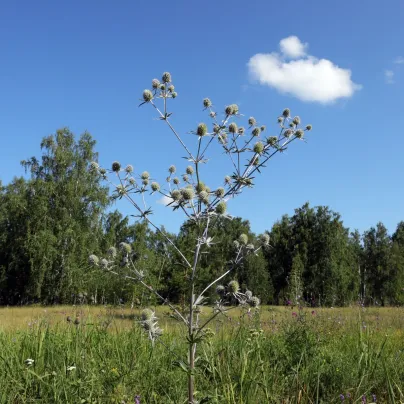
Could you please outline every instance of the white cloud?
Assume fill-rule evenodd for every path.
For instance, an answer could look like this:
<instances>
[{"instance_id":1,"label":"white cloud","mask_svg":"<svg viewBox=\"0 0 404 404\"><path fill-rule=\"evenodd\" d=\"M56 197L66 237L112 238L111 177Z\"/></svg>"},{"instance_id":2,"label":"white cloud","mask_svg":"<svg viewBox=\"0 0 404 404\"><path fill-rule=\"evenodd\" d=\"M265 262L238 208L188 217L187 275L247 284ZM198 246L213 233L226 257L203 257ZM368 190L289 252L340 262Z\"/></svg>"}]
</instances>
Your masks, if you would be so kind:
<instances>
[{"instance_id":1,"label":"white cloud","mask_svg":"<svg viewBox=\"0 0 404 404\"><path fill-rule=\"evenodd\" d=\"M387 84L393 84L394 82L394 72L391 70L386 70L384 71L385 79Z\"/></svg>"},{"instance_id":2,"label":"white cloud","mask_svg":"<svg viewBox=\"0 0 404 404\"><path fill-rule=\"evenodd\" d=\"M285 57L293 58L297 58L305 56L308 45L307 43L303 44L297 36L289 36L289 37L282 39L279 44L281 52L283 53Z\"/></svg>"},{"instance_id":3,"label":"white cloud","mask_svg":"<svg viewBox=\"0 0 404 404\"><path fill-rule=\"evenodd\" d=\"M283 53L282 55L274 52L267 54L256 54L249 61L248 66L251 77L263 85L267 85L278 90L279 92L289 94L303 101L316 102L327 104L342 98L350 97L362 87L351 80L351 71L339 67L329 60L325 59L319 59L309 55L305 56L304 50L308 45L303 45L297 37L289 37L280 41L280 47ZM292 55L300 54L299 58L290 61L284 60ZM302 46L293 47L291 44L299 44Z\"/></svg>"},{"instance_id":4,"label":"white cloud","mask_svg":"<svg viewBox=\"0 0 404 404\"><path fill-rule=\"evenodd\" d=\"M404 57L400 56L398 56L394 61L395 64L404 64Z\"/></svg>"},{"instance_id":5,"label":"white cloud","mask_svg":"<svg viewBox=\"0 0 404 404\"><path fill-rule=\"evenodd\" d=\"M158 200L157 199L157 203L164 205L167 205L173 201L173 199L167 196L164 196Z\"/></svg>"}]
</instances>

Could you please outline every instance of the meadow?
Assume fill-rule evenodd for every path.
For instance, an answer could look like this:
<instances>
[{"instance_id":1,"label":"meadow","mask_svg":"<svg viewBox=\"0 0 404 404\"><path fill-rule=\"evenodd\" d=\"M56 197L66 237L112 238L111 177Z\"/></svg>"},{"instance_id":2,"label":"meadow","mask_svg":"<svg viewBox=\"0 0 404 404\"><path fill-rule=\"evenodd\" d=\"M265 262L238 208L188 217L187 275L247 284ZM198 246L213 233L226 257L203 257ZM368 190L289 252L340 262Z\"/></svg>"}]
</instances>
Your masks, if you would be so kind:
<instances>
[{"instance_id":1,"label":"meadow","mask_svg":"<svg viewBox=\"0 0 404 404\"><path fill-rule=\"evenodd\" d=\"M227 317L217 317L204 341L198 347L196 395L200 403L366 403L404 403L404 308L308 308L263 306L256 314L236 309ZM166 307L155 308L165 334L153 346L137 323L140 310L122 307L63 306L51 307L26 306L0 308L0 403L186 403L186 373L182 361L186 356L186 347L179 336L179 325L170 317Z\"/></svg>"}]
</instances>

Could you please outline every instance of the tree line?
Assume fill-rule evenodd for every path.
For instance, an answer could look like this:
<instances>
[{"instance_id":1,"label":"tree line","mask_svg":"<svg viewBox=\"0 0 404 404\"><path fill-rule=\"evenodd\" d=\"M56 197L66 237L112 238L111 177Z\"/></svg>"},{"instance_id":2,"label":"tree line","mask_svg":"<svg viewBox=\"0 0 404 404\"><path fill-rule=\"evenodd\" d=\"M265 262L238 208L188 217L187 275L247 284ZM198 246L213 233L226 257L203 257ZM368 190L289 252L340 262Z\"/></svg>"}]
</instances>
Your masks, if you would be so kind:
<instances>
[{"instance_id":1,"label":"tree line","mask_svg":"<svg viewBox=\"0 0 404 404\"><path fill-rule=\"evenodd\" d=\"M131 245L136 263L147 273L148 282L154 285L162 295L179 304L185 301L189 273L181 265L176 252L159 233L152 230L142 221L133 223L118 211L110 211L111 200L108 189L90 168L91 162L96 161L95 140L86 132L77 139L65 128L43 139L41 143L42 156L20 162L30 176L15 178L7 185L0 184L0 304L114 303L149 304L151 299L139 286L89 266L88 259L90 254L102 254L111 246L124 242ZM361 234L344 226L340 215L325 206L311 207L307 202L290 216L285 215L266 231L270 237L270 246L247 258L232 277L237 279L242 287L253 290L264 304L302 304L314 306L342 306L356 303L378 305L400 305L404 303L404 222L400 222L392 236L381 222ZM234 243L241 234L246 234L252 244L257 240L248 221L238 218L218 218L212 230L210 252L201 258L198 282L204 285L219 276L234 257ZM179 249L191 257L197 230L193 222L187 220L176 234L169 235Z\"/></svg>"}]
</instances>

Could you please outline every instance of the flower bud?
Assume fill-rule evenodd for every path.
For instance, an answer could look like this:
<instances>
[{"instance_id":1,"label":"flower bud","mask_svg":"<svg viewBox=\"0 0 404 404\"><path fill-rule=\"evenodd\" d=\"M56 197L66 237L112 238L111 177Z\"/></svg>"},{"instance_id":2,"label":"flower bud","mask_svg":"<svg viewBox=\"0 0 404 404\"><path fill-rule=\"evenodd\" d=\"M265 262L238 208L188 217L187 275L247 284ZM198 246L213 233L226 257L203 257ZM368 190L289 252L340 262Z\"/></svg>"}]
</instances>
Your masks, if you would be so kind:
<instances>
[{"instance_id":1,"label":"flower bud","mask_svg":"<svg viewBox=\"0 0 404 404\"><path fill-rule=\"evenodd\" d=\"M176 94L178 93L174 91L175 92L172 92L171 96L174 100L176 98L178 94Z\"/></svg>"},{"instance_id":2,"label":"flower bud","mask_svg":"<svg viewBox=\"0 0 404 404\"><path fill-rule=\"evenodd\" d=\"M247 235L243 233L242 235L241 233L238 239L238 241L241 243L239 244L246 245L248 242L248 237Z\"/></svg>"},{"instance_id":3,"label":"flower bud","mask_svg":"<svg viewBox=\"0 0 404 404\"><path fill-rule=\"evenodd\" d=\"M142 182L143 185L146 186L149 184L149 179L143 179Z\"/></svg>"},{"instance_id":4,"label":"flower bud","mask_svg":"<svg viewBox=\"0 0 404 404\"><path fill-rule=\"evenodd\" d=\"M288 138L293 135L293 130L291 129L286 129L283 133L284 136Z\"/></svg>"},{"instance_id":5,"label":"flower bud","mask_svg":"<svg viewBox=\"0 0 404 404\"><path fill-rule=\"evenodd\" d=\"M188 175L184 174L182 177L184 182L189 182L189 178Z\"/></svg>"},{"instance_id":6,"label":"flower bud","mask_svg":"<svg viewBox=\"0 0 404 404\"><path fill-rule=\"evenodd\" d=\"M153 98L153 94L150 90L146 89L143 92L143 100L146 102L150 102Z\"/></svg>"},{"instance_id":7,"label":"flower bud","mask_svg":"<svg viewBox=\"0 0 404 404\"><path fill-rule=\"evenodd\" d=\"M172 93L173 92L174 92L175 87L173 86L175 85L171 85L168 87L168 91Z\"/></svg>"},{"instance_id":8,"label":"flower bud","mask_svg":"<svg viewBox=\"0 0 404 404\"><path fill-rule=\"evenodd\" d=\"M302 139L304 135L304 131L302 129L298 129L297 131L296 129L295 135L298 139Z\"/></svg>"},{"instance_id":9,"label":"flower bud","mask_svg":"<svg viewBox=\"0 0 404 404\"><path fill-rule=\"evenodd\" d=\"M153 192L156 192L160 190L160 185L156 182L152 182L151 184L151 188Z\"/></svg>"},{"instance_id":10,"label":"flower bud","mask_svg":"<svg viewBox=\"0 0 404 404\"><path fill-rule=\"evenodd\" d=\"M291 109L287 108L283 110L282 114L284 118L286 118L290 117L290 110Z\"/></svg>"},{"instance_id":11,"label":"flower bud","mask_svg":"<svg viewBox=\"0 0 404 404\"><path fill-rule=\"evenodd\" d=\"M312 130L312 126L313 125L309 124L306 126L306 130L308 131Z\"/></svg>"},{"instance_id":12,"label":"flower bud","mask_svg":"<svg viewBox=\"0 0 404 404\"><path fill-rule=\"evenodd\" d=\"M175 173L176 169L177 168L173 165L171 165L168 170L170 174L171 174Z\"/></svg>"},{"instance_id":13,"label":"flower bud","mask_svg":"<svg viewBox=\"0 0 404 404\"><path fill-rule=\"evenodd\" d=\"M205 98L203 101L203 106L206 108L208 108L212 106L212 103L210 99L209 98Z\"/></svg>"},{"instance_id":14,"label":"flower bud","mask_svg":"<svg viewBox=\"0 0 404 404\"><path fill-rule=\"evenodd\" d=\"M255 127L252 132L252 135L256 137L258 137L259 136L261 131L260 128L256 127Z\"/></svg>"},{"instance_id":15,"label":"flower bud","mask_svg":"<svg viewBox=\"0 0 404 404\"><path fill-rule=\"evenodd\" d=\"M237 104L230 104L232 105L228 105L225 109L225 113L228 115L236 115L238 113L239 109Z\"/></svg>"},{"instance_id":16,"label":"flower bud","mask_svg":"<svg viewBox=\"0 0 404 404\"><path fill-rule=\"evenodd\" d=\"M173 190L170 194L171 198L175 201L179 201L181 198L181 192L178 190Z\"/></svg>"},{"instance_id":17,"label":"flower bud","mask_svg":"<svg viewBox=\"0 0 404 404\"><path fill-rule=\"evenodd\" d=\"M248 124L251 126L249 127L254 126L256 125L256 119L254 117L250 117L248 120Z\"/></svg>"},{"instance_id":18,"label":"flower bud","mask_svg":"<svg viewBox=\"0 0 404 404\"><path fill-rule=\"evenodd\" d=\"M187 174L192 175L194 172L194 168L191 166L187 166L186 171Z\"/></svg>"},{"instance_id":19,"label":"flower bud","mask_svg":"<svg viewBox=\"0 0 404 404\"><path fill-rule=\"evenodd\" d=\"M205 191L206 189L206 188L205 184L201 181L199 181L195 188L196 188L197 193L198 192Z\"/></svg>"},{"instance_id":20,"label":"flower bud","mask_svg":"<svg viewBox=\"0 0 404 404\"><path fill-rule=\"evenodd\" d=\"M274 146L277 143L278 139L276 136L270 136L272 137L268 137L267 142L270 146Z\"/></svg>"},{"instance_id":21,"label":"flower bud","mask_svg":"<svg viewBox=\"0 0 404 404\"><path fill-rule=\"evenodd\" d=\"M152 88L154 89L158 89L160 85L160 81L157 79L153 79L152 82Z\"/></svg>"},{"instance_id":22,"label":"flower bud","mask_svg":"<svg viewBox=\"0 0 404 404\"><path fill-rule=\"evenodd\" d=\"M128 173L132 173L133 171L133 167L132 165L128 165L125 167L125 171Z\"/></svg>"},{"instance_id":23,"label":"flower bud","mask_svg":"<svg viewBox=\"0 0 404 404\"><path fill-rule=\"evenodd\" d=\"M241 136L243 136L245 132L245 128L244 127L240 127L238 130L238 134Z\"/></svg>"},{"instance_id":24,"label":"flower bud","mask_svg":"<svg viewBox=\"0 0 404 404\"><path fill-rule=\"evenodd\" d=\"M129 180L130 185L134 186L136 184L136 180L132 177L130 177Z\"/></svg>"},{"instance_id":25,"label":"flower bud","mask_svg":"<svg viewBox=\"0 0 404 404\"><path fill-rule=\"evenodd\" d=\"M215 210L217 214L222 215L226 212L227 208L227 206L225 202L223 200L216 205L216 209Z\"/></svg>"},{"instance_id":26,"label":"flower bud","mask_svg":"<svg viewBox=\"0 0 404 404\"><path fill-rule=\"evenodd\" d=\"M284 119L283 117L279 117L278 116L277 121L279 124L283 123Z\"/></svg>"},{"instance_id":27,"label":"flower bud","mask_svg":"<svg viewBox=\"0 0 404 404\"><path fill-rule=\"evenodd\" d=\"M239 283L235 280L233 280L229 282L228 287L229 292L235 294L239 293L240 289Z\"/></svg>"},{"instance_id":28,"label":"flower bud","mask_svg":"<svg viewBox=\"0 0 404 404\"><path fill-rule=\"evenodd\" d=\"M257 142L254 146L253 150L254 150L255 153L261 154L263 152L264 148L264 146L262 142Z\"/></svg>"},{"instance_id":29,"label":"flower bud","mask_svg":"<svg viewBox=\"0 0 404 404\"><path fill-rule=\"evenodd\" d=\"M239 241L235 240L233 242L233 246L236 250L237 249L241 246L240 245Z\"/></svg>"},{"instance_id":30,"label":"flower bud","mask_svg":"<svg viewBox=\"0 0 404 404\"><path fill-rule=\"evenodd\" d=\"M116 161L112 163L112 171L117 172L119 172L121 168L121 164L117 161Z\"/></svg>"},{"instance_id":31,"label":"flower bud","mask_svg":"<svg viewBox=\"0 0 404 404\"><path fill-rule=\"evenodd\" d=\"M163 83L167 83L171 82L171 74L168 72L164 72L162 76L162 81Z\"/></svg>"},{"instance_id":32,"label":"flower bud","mask_svg":"<svg viewBox=\"0 0 404 404\"><path fill-rule=\"evenodd\" d=\"M215 192L215 194L218 198L222 198L225 194L225 192L224 188L220 188L222 187L218 188Z\"/></svg>"},{"instance_id":33,"label":"flower bud","mask_svg":"<svg viewBox=\"0 0 404 404\"><path fill-rule=\"evenodd\" d=\"M295 116L293 119L293 122L295 125L299 125L301 121L300 122L300 118L299 116Z\"/></svg>"},{"instance_id":34,"label":"flower bud","mask_svg":"<svg viewBox=\"0 0 404 404\"><path fill-rule=\"evenodd\" d=\"M198 195L200 201L206 205L209 204L209 196L208 192L204 191L201 191Z\"/></svg>"},{"instance_id":35,"label":"flower bud","mask_svg":"<svg viewBox=\"0 0 404 404\"><path fill-rule=\"evenodd\" d=\"M208 130L206 124L202 123L200 123L197 128L197 135L201 137L205 136L206 135Z\"/></svg>"},{"instance_id":36,"label":"flower bud","mask_svg":"<svg viewBox=\"0 0 404 404\"><path fill-rule=\"evenodd\" d=\"M194 198L195 194L194 195L194 190L191 188L184 188L180 191L184 200L188 201Z\"/></svg>"},{"instance_id":37,"label":"flower bud","mask_svg":"<svg viewBox=\"0 0 404 404\"><path fill-rule=\"evenodd\" d=\"M234 134L237 133L238 129L237 124L233 122L229 125L228 129L229 131L229 132Z\"/></svg>"},{"instance_id":38,"label":"flower bud","mask_svg":"<svg viewBox=\"0 0 404 404\"><path fill-rule=\"evenodd\" d=\"M143 180L148 179L150 178L150 174L146 171L144 171L141 175L141 179Z\"/></svg>"},{"instance_id":39,"label":"flower bud","mask_svg":"<svg viewBox=\"0 0 404 404\"><path fill-rule=\"evenodd\" d=\"M224 184L231 184L231 177L229 176L225 176L224 182L226 183Z\"/></svg>"},{"instance_id":40,"label":"flower bud","mask_svg":"<svg viewBox=\"0 0 404 404\"><path fill-rule=\"evenodd\" d=\"M177 177L176 176L173 180L173 183L176 185L178 185L180 182L179 178Z\"/></svg>"}]
</instances>

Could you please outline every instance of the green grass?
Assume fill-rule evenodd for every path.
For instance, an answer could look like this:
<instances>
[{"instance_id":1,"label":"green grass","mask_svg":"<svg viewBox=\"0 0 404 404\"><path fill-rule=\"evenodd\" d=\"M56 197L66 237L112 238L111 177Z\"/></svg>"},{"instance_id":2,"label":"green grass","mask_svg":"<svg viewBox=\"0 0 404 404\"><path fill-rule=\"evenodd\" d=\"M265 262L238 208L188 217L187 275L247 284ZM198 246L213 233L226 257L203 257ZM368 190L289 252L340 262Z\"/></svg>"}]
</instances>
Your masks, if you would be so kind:
<instances>
[{"instance_id":1,"label":"green grass","mask_svg":"<svg viewBox=\"0 0 404 404\"><path fill-rule=\"evenodd\" d=\"M367 396L367 403L371 402L372 394L376 394L378 403L404 403L404 310L396 308L361 309L357 308L300 310L277 307L262 307L259 317L246 315L236 309L229 320L223 317L212 325L213 336L198 347L197 378L198 399L209 397L211 403L341 403L340 393L347 397L344 403L361 403L362 394ZM110 308L84 307L48 307L0 308L0 403L134 403L135 395L141 395L141 403L186 403L186 373L177 362L185 357L186 348L182 341L180 326L165 314L166 308L158 308L158 315L165 332L160 342L153 347L136 323L137 310ZM65 321L68 315L74 320L78 316L80 324ZM28 358L35 359L33 366L27 366L24 362Z\"/></svg>"}]
</instances>

